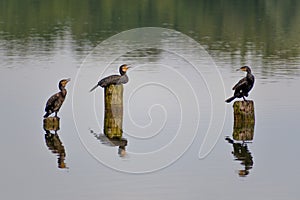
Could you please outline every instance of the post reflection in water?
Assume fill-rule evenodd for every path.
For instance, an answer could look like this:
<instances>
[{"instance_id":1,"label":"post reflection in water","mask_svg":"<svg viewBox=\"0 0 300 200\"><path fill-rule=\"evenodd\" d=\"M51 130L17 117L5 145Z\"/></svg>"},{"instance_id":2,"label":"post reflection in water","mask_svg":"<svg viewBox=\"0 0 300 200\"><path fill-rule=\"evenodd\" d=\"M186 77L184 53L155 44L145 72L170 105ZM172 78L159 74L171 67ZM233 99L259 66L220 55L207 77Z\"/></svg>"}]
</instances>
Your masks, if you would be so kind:
<instances>
[{"instance_id":1,"label":"post reflection in water","mask_svg":"<svg viewBox=\"0 0 300 200\"><path fill-rule=\"evenodd\" d=\"M89 131L95 136L96 140L97 139L103 144L109 146L114 147L118 146L118 155L121 157L125 157L126 155L126 147L128 142L126 138L110 138L108 137L104 134L98 134L96 133L92 130Z\"/></svg>"},{"instance_id":2,"label":"post reflection in water","mask_svg":"<svg viewBox=\"0 0 300 200\"><path fill-rule=\"evenodd\" d=\"M255 118L254 111L254 101L236 101L233 106L234 110L234 121L232 139L229 136L224 139L233 146L233 151L232 153L237 161L241 161L241 163L244 167L244 169L239 170L238 173L240 177L244 177L248 175L253 166L254 162L253 161L253 157L246 143L253 141L254 133Z\"/></svg>"},{"instance_id":3,"label":"post reflection in water","mask_svg":"<svg viewBox=\"0 0 300 200\"><path fill-rule=\"evenodd\" d=\"M46 133L45 134L45 141L46 145L50 151L58 157L57 164L58 162L58 168L65 169L63 168L67 168L65 161L66 154L64 146L60 139L58 133L56 132L60 129L59 124L59 118L57 117L48 117L43 120L43 127Z\"/></svg>"}]
</instances>

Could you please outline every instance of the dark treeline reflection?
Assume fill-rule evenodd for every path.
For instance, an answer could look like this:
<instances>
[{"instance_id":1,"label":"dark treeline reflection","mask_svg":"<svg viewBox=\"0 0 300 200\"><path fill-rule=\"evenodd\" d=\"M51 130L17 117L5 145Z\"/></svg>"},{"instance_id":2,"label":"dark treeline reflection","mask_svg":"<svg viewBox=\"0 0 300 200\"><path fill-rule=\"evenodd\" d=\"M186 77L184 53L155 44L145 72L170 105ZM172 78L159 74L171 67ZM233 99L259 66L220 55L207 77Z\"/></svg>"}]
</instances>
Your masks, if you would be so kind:
<instances>
[{"instance_id":1,"label":"dark treeline reflection","mask_svg":"<svg viewBox=\"0 0 300 200\"><path fill-rule=\"evenodd\" d=\"M182 32L201 42L210 50L217 49L222 52L230 52L235 55L237 51L242 56L251 51L266 58L273 58L290 59L299 56L300 26L300 2L296 0L290 0L280 1L276 0L260 1L254 0L232 1L216 0L212 1L202 0L189 0L185 1L179 0L132 0L128 1L110 0L37 0L1 0L0 5L0 40L20 40L24 43L35 42L38 46L51 49L50 41L70 35L73 41L75 50L89 50L83 48L91 48L108 37L125 30L133 28L151 26L171 28Z\"/></svg>"}]
</instances>

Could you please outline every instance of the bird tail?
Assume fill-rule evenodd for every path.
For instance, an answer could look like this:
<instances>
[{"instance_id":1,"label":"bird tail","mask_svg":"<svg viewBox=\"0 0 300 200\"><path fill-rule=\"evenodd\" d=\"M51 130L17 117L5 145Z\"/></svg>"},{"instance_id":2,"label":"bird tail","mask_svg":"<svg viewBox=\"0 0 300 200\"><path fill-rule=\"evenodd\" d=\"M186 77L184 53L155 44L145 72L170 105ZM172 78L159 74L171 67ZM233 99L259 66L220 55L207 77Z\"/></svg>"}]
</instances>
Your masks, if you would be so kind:
<instances>
[{"instance_id":1,"label":"bird tail","mask_svg":"<svg viewBox=\"0 0 300 200\"><path fill-rule=\"evenodd\" d=\"M228 137L226 137L225 140L227 140L230 144L234 144L234 141Z\"/></svg>"},{"instance_id":2,"label":"bird tail","mask_svg":"<svg viewBox=\"0 0 300 200\"><path fill-rule=\"evenodd\" d=\"M237 97L233 96L225 100L226 103L230 103L232 101Z\"/></svg>"},{"instance_id":3,"label":"bird tail","mask_svg":"<svg viewBox=\"0 0 300 200\"><path fill-rule=\"evenodd\" d=\"M99 85L98 84L96 85L91 89L90 90L89 92L91 92L96 89Z\"/></svg>"},{"instance_id":4,"label":"bird tail","mask_svg":"<svg viewBox=\"0 0 300 200\"><path fill-rule=\"evenodd\" d=\"M47 112L46 113L43 117L46 118L51 114Z\"/></svg>"}]
</instances>

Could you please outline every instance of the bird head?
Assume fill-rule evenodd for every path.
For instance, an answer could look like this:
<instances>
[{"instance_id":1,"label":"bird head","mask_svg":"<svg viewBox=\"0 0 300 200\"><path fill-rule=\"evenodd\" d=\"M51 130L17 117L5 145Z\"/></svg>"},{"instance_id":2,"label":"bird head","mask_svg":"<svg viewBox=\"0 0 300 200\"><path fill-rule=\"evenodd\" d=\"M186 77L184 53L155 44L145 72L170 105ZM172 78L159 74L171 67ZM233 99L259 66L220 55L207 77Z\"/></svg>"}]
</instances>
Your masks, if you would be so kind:
<instances>
[{"instance_id":1,"label":"bird head","mask_svg":"<svg viewBox=\"0 0 300 200\"><path fill-rule=\"evenodd\" d=\"M120 66L119 71L121 75L124 75L126 72L130 67L128 65L124 64Z\"/></svg>"},{"instance_id":2,"label":"bird head","mask_svg":"<svg viewBox=\"0 0 300 200\"><path fill-rule=\"evenodd\" d=\"M250 74L251 70L250 67L246 66L241 67L240 69L237 69L245 72L249 72Z\"/></svg>"},{"instance_id":3,"label":"bird head","mask_svg":"<svg viewBox=\"0 0 300 200\"><path fill-rule=\"evenodd\" d=\"M69 78L67 79L62 79L59 83L59 88L64 87L65 87L67 83L72 79Z\"/></svg>"}]
</instances>

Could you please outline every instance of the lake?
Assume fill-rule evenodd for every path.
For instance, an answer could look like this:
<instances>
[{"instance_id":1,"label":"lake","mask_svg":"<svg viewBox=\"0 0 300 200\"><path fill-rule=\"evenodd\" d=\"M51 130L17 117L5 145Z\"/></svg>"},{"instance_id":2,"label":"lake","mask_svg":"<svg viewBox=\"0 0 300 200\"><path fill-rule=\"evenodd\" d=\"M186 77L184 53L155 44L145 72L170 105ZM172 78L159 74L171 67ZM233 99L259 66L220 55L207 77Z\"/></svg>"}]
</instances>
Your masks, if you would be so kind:
<instances>
[{"instance_id":1,"label":"lake","mask_svg":"<svg viewBox=\"0 0 300 200\"><path fill-rule=\"evenodd\" d=\"M298 188L300 176L297 170L300 163L298 144L300 138L298 125L300 110L300 47L300 4L297 0L277 1L242 1L238 2L193 0L186 1L168 0L164 1L144 0L117 1L113 0L91 1L5 0L0 2L0 50L1 116L2 138L0 144L2 155L0 190L0 199L52 199L56 198L71 199L200 199L298 199L300 194ZM125 63L130 65L128 72L129 82L123 86L123 141L109 140L104 134L104 90L100 86L92 92L88 92L102 77L118 73L118 67ZM255 122L248 130L253 138L243 142L235 137L237 129L234 123L233 103L224 103L225 99L233 95L232 86L246 74L236 70L245 65L250 66L255 77L254 87L247 98L254 102ZM66 86L68 93L58 115L60 119L56 132L43 127L44 109L48 98L58 91L58 82L64 78L71 78L71 82Z\"/></svg>"}]
</instances>

